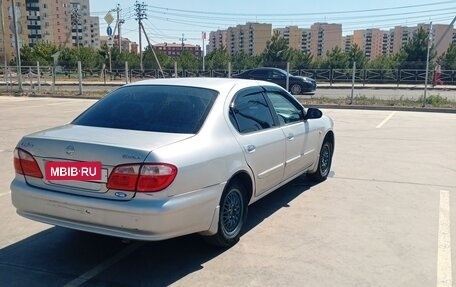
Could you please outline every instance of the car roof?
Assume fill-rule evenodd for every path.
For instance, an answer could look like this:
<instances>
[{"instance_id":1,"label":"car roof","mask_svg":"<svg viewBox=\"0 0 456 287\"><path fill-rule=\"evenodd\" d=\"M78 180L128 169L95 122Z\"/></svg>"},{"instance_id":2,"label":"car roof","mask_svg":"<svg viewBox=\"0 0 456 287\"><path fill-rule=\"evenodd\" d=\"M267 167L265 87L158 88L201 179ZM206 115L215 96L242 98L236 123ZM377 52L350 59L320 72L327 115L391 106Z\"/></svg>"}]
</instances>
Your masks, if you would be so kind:
<instances>
[{"instance_id":1,"label":"car roof","mask_svg":"<svg viewBox=\"0 0 456 287\"><path fill-rule=\"evenodd\" d=\"M217 91L228 90L237 84L245 84L250 83L252 84L250 80L243 79L225 78L206 78L165 78L144 80L128 84L125 86L150 85L164 85L181 86L203 88L212 89ZM260 84L258 80L256 84Z\"/></svg>"}]
</instances>

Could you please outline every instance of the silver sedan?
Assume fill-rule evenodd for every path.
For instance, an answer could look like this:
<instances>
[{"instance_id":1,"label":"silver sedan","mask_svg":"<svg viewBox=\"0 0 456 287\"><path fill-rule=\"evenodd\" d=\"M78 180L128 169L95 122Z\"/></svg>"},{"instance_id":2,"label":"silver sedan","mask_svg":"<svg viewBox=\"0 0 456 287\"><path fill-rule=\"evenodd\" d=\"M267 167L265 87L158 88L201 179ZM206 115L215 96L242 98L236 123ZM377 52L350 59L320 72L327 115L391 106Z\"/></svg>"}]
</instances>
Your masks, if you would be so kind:
<instances>
[{"instance_id":1,"label":"silver sedan","mask_svg":"<svg viewBox=\"0 0 456 287\"><path fill-rule=\"evenodd\" d=\"M186 78L142 81L124 86L110 93L68 124L24 136L18 144L14 152L15 177L11 184L12 201L19 215L33 220L74 229L137 240L161 240L192 233L200 233L210 242L220 246L231 246L238 241L247 216L247 206L306 172L315 181L324 181L329 174L334 148L333 121L317 109L304 107L284 89L272 83L251 80L231 79Z\"/></svg>"}]
</instances>

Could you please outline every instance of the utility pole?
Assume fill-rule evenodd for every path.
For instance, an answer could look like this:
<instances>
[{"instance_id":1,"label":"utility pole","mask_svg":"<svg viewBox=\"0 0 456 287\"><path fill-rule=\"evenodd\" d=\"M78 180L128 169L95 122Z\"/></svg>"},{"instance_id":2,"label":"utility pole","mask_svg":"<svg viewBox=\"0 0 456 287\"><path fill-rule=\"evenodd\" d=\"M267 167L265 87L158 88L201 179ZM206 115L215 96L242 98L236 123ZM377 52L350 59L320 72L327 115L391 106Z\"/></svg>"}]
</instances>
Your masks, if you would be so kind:
<instances>
[{"instance_id":1,"label":"utility pole","mask_svg":"<svg viewBox=\"0 0 456 287\"><path fill-rule=\"evenodd\" d=\"M184 41L188 40L185 38L184 37L184 33L182 33L182 37L178 39L181 40L181 48L182 46L181 53L185 50L184 49L185 46Z\"/></svg>"},{"instance_id":2,"label":"utility pole","mask_svg":"<svg viewBox=\"0 0 456 287\"><path fill-rule=\"evenodd\" d=\"M162 69L161 65L158 59L153 46L149 40L149 39L143 25L141 23L141 27L143 31L149 46L153 54L159 68L161 74L164 79L165 77L165 76Z\"/></svg>"},{"instance_id":3,"label":"utility pole","mask_svg":"<svg viewBox=\"0 0 456 287\"><path fill-rule=\"evenodd\" d=\"M3 0L1 0L0 3L1 14L2 22L1 21L2 29L2 34L3 46L4 56L3 54L4 60L4 78L5 84L7 81L7 55L6 48L5 35L6 37L5 28L4 15L3 4Z\"/></svg>"},{"instance_id":4,"label":"utility pole","mask_svg":"<svg viewBox=\"0 0 456 287\"><path fill-rule=\"evenodd\" d=\"M20 50L19 43L19 39L18 26L16 14L16 5L14 0L12 0L12 8L13 22L15 37L16 55L17 69L18 89L18 93L22 93L23 92L22 83L21 62Z\"/></svg>"},{"instance_id":5,"label":"utility pole","mask_svg":"<svg viewBox=\"0 0 456 287\"><path fill-rule=\"evenodd\" d=\"M143 1L142 5L137 1L136 0L135 7L136 16L135 18L138 22L139 39L140 59L140 69L142 74L144 70L143 65L143 60L142 41L142 31L141 33L142 27L142 20L147 19L147 16L145 12L146 10L146 6Z\"/></svg>"},{"instance_id":6,"label":"utility pole","mask_svg":"<svg viewBox=\"0 0 456 287\"><path fill-rule=\"evenodd\" d=\"M426 65L425 84L424 94L423 99L424 97L423 103L423 107L427 106L426 105L427 88L428 82L429 66L429 62L430 52L432 44L432 39L433 27L432 22L430 22L430 26L428 36L427 56L426 61Z\"/></svg>"},{"instance_id":7,"label":"utility pole","mask_svg":"<svg viewBox=\"0 0 456 287\"><path fill-rule=\"evenodd\" d=\"M449 31L449 30L453 28L453 26L456 21L456 16L455 16L452 21L448 26L447 28L441 37L437 42L435 45L434 49L437 49L440 44L445 37Z\"/></svg>"},{"instance_id":8,"label":"utility pole","mask_svg":"<svg viewBox=\"0 0 456 287\"><path fill-rule=\"evenodd\" d=\"M122 44L121 29L121 25L125 23L125 20L121 19L120 14L120 12L123 10L120 8L120 4L119 3L114 11L116 12L117 16L117 20L116 25L114 29L114 35L117 27L118 29L118 43L119 51L122 52Z\"/></svg>"},{"instance_id":9,"label":"utility pole","mask_svg":"<svg viewBox=\"0 0 456 287\"><path fill-rule=\"evenodd\" d=\"M203 43L202 52L202 70L204 73L205 69L205 46L206 32L202 32L202 45Z\"/></svg>"}]
</instances>

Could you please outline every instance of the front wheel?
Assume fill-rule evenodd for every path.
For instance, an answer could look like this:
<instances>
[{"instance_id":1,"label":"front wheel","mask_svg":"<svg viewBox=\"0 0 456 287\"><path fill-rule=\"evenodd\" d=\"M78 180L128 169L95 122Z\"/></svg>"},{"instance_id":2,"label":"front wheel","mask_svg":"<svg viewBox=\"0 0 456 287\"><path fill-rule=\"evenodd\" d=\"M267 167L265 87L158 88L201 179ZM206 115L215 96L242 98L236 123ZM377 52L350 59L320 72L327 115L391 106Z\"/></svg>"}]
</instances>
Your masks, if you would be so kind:
<instances>
[{"instance_id":1,"label":"front wheel","mask_svg":"<svg viewBox=\"0 0 456 287\"><path fill-rule=\"evenodd\" d=\"M245 189L241 184L234 182L228 186L222 195L220 203L218 230L216 234L205 238L210 243L220 247L230 247L239 241L241 231L245 223L247 215L247 202L245 196Z\"/></svg>"},{"instance_id":2,"label":"front wheel","mask_svg":"<svg viewBox=\"0 0 456 287\"><path fill-rule=\"evenodd\" d=\"M332 148L332 144L327 140L325 140L322 145L320 152L320 153L317 170L313 173L309 174L309 177L314 180L318 182L320 182L326 180L328 175L329 175L330 170L332 161L332 155L333 151Z\"/></svg>"},{"instance_id":3,"label":"front wheel","mask_svg":"<svg viewBox=\"0 0 456 287\"><path fill-rule=\"evenodd\" d=\"M290 88L291 94L295 95L299 95L301 94L303 89L302 90L302 86L298 84L293 84Z\"/></svg>"}]
</instances>

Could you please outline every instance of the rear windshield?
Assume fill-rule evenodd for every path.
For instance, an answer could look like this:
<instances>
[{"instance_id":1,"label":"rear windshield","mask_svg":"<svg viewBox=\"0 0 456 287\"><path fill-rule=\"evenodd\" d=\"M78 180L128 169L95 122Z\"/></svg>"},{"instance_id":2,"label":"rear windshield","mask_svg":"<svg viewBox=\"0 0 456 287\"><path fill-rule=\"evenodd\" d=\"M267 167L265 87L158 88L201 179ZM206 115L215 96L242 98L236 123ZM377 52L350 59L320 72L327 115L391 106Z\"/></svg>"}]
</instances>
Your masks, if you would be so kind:
<instances>
[{"instance_id":1,"label":"rear windshield","mask_svg":"<svg viewBox=\"0 0 456 287\"><path fill-rule=\"evenodd\" d=\"M218 93L216 91L202 88L174 86L143 85L145 86L129 86L123 87L111 93L91 107L73 121L72 124L79 125L134 130L173 133L187 133L194 134L198 132L202 125Z\"/></svg>"}]
</instances>

